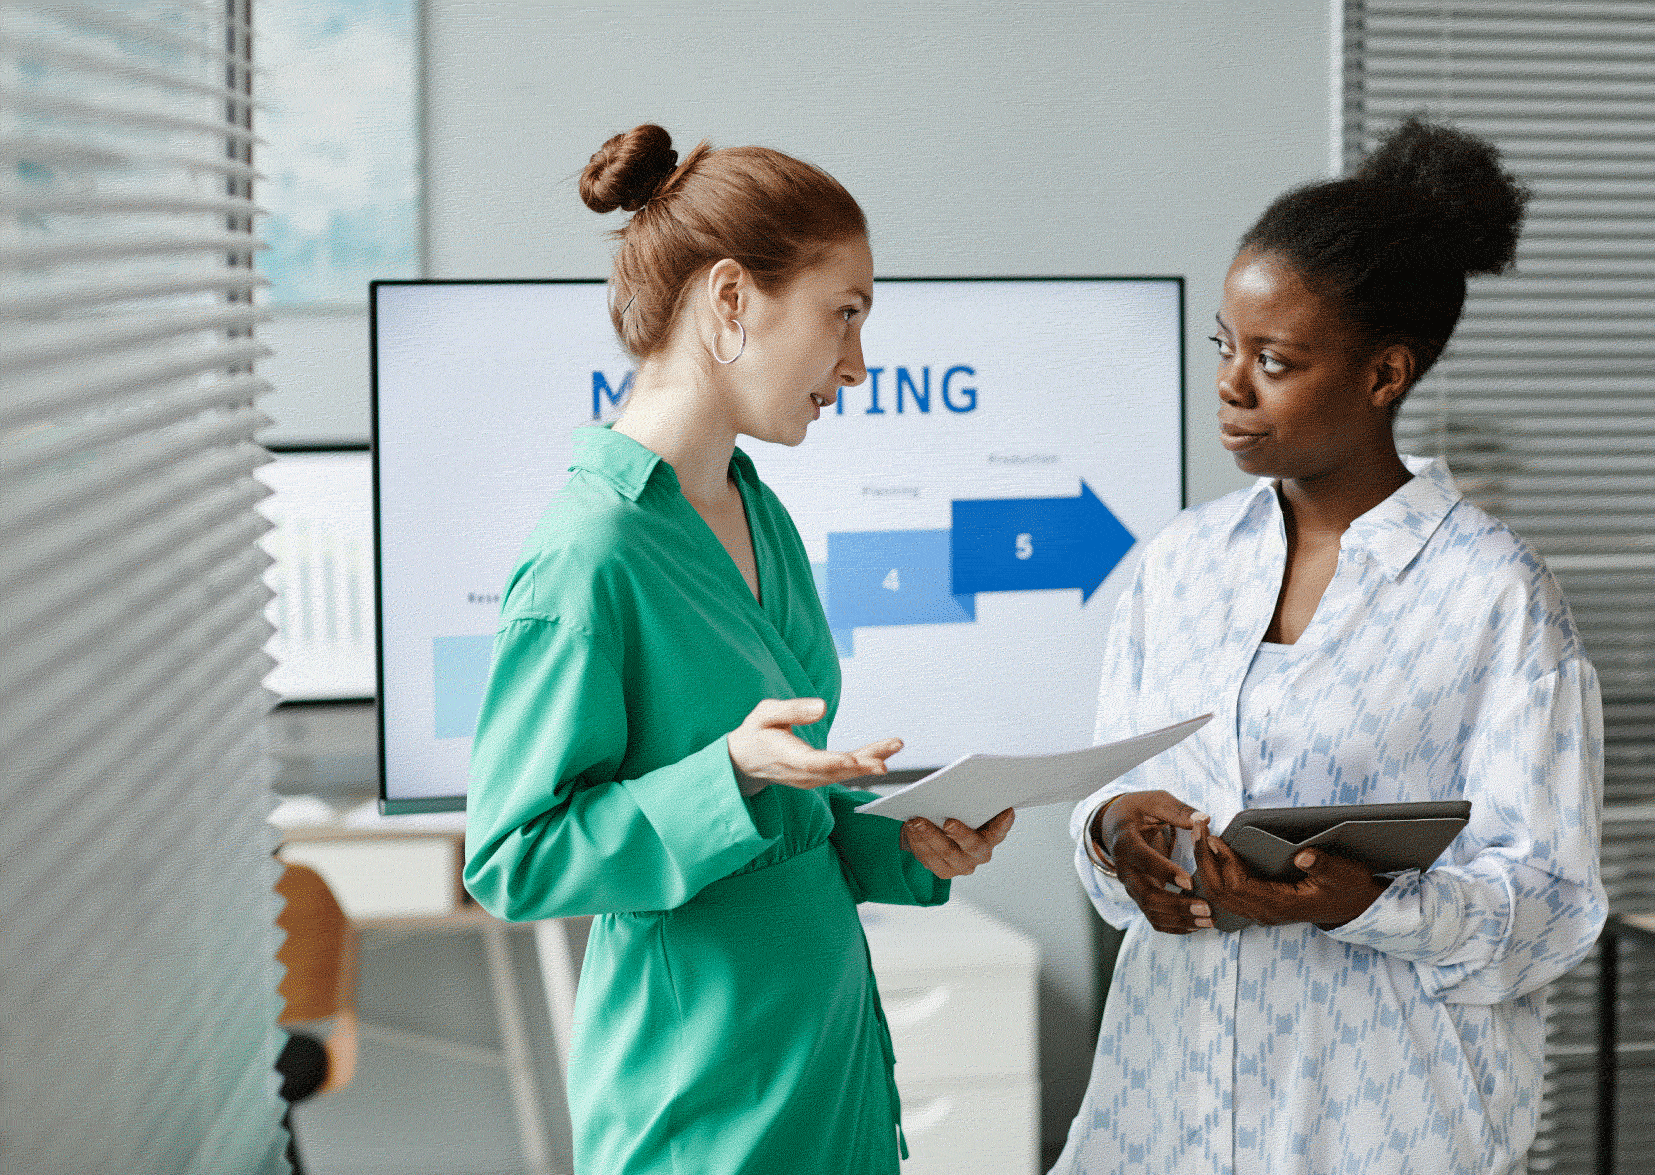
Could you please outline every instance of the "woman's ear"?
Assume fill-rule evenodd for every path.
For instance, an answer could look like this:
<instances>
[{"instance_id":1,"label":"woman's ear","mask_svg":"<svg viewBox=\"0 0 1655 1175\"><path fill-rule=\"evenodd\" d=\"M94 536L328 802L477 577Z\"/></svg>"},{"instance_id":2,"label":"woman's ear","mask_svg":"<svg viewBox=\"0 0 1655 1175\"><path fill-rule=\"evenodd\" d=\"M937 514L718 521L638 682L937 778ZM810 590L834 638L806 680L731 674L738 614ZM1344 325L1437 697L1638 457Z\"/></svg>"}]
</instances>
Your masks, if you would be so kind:
<instances>
[{"instance_id":1,"label":"woman's ear","mask_svg":"<svg viewBox=\"0 0 1655 1175\"><path fill-rule=\"evenodd\" d=\"M1371 366L1370 402L1375 408L1388 411L1394 403L1407 393L1414 381L1417 361L1412 349L1401 343L1392 343L1381 348L1374 357Z\"/></svg>"},{"instance_id":2,"label":"woman's ear","mask_svg":"<svg viewBox=\"0 0 1655 1175\"><path fill-rule=\"evenodd\" d=\"M724 258L715 263L709 270L705 288L709 305L716 317L725 324L740 317L747 309L750 280L741 264L730 258Z\"/></svg>"}]
</instances>

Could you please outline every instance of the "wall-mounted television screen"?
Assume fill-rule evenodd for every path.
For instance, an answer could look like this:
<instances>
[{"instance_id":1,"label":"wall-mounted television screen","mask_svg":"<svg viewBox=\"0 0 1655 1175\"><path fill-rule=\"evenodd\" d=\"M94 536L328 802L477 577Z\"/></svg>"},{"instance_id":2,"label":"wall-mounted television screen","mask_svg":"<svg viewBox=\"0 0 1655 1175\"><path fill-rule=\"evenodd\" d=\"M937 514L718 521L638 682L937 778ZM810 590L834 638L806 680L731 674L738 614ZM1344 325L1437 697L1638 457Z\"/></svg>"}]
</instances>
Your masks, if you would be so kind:
<instances>
[{"instance_id":1,"label":"wall-mounted television screen","mask_svg":"<svg viewBox=\"0 0 1655 1175\"><path fill-rule=\"evenodd\" d=\"M845 391L796 448L738 440L793 515L810 556L845 674L842 702L830 745L847 748L893 734L907 743L892 768L938 766L969 752L1027 753L1068 749L1090 743L1103 638L1138 545L1182 508L1182 280L1177 278L879 279L863 336L869 379ZM567 476L574 430L614 419L629 389L633 366L614 337L603 282L513 281L374 282L371 298L379 693L385 811L431 811L463 806L470 748L503 590L527 536Z\"/></svg>"}]
</instances>

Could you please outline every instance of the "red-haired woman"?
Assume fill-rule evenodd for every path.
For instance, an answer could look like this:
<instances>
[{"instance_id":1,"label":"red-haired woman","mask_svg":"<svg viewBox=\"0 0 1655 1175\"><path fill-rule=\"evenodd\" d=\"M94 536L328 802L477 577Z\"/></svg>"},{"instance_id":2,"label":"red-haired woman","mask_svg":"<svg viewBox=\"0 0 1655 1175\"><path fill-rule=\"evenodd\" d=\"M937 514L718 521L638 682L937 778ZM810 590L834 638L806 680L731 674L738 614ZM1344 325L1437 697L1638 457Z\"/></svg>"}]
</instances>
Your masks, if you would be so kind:
<instances>
[{"instance_id":1,"label":"red-haired woman","mask_svg":"<svg viewBox=\"0 0 1655 1175\"><path fill-rule=\"evenodd\" d=\"M840 390L866 378L859 333L872 303L872 264L864 215L846 190L821 170L766 148L695 149L680 164L664 129L643 125L608 141L584 171L581 196L594 211L629 210L612 275L612 320L639 368L619 421L579 433L572 477L529 540L507 591L473 751L465 881L484 907L509 920L596 914L580 983L568 1087L577 1169L586 1173L895 1175L901 1146L891 1049L855 905L860 900L927 905L946 901L950 879L987 861L1013 820L1009 810L980 830L855 815L867 795L837 785L882 770L901 742L891 738L842 754L823 749L840 690L840 668L803 546L788 514L734 443L738 434L793 446Z\"/></svg>"}]
</instances>

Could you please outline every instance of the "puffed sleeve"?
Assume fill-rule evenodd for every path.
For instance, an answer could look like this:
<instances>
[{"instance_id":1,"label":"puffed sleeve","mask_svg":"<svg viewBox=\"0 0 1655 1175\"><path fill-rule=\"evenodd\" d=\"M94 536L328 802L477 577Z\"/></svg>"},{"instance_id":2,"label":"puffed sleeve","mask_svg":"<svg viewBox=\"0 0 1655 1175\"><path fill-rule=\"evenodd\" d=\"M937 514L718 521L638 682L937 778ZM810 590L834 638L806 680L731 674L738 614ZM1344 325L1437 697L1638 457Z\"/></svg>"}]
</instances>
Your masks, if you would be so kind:
<instances>
[{"instance_id":1,"label":"puffed sleeve","mask_svg":"<svg viewBox=\"0 0 1655 1175\"><path fill-rule=\"evenodd\" d=\"M679 761L630 779L617 778L627 743L627 713L620 670L592 633L577 625L550 618L523 618L505 623L495 639L494 660L473 745L466 839L465 885L483 907L501 918L520 921L573 915L670 909L685 903L706 885L738 869L773 843L758 832L739 790L723 736Z\"/></svg>"},{"instance_id":2,"label":"puffed sleeve","mask_svg":"<svg viewBox=\"0 0 1655 1175\"><path fill-rule=\"evenodd\" d=\"M1119 598L1112 621L1101 671L1094 745L1138 733L1132 729L1134 703L1140 694L1145 644L1145 561L1140 563L1129 588ZM1102 918L1120 929L1142 913L1116 878L1093 862L1087 848L1088 828L1097 809L1114 796L1158 786L1145 778L1145 765L1127 772L1081 802L1071 813L1070 832L1076 843L1074 864L1083 886Z\"/></svg>"},{"instance_id":3,"label":"puffed sleeve","mask_svg":"<svg viewBox=\"0 0 1655 1175\"><path fill-rule=\"evenodd\" d=\"M1599 875L1600 808L1602 781L1602 718L1597 676L1588 662L1576 655L1531 681L1476 731L1466 768L1465 795L1473 804L1472 821L1448 852L1449 863L1397 878L1364 914L1329 933L1343 941L1367 946L1413 963L1425 990L1449 1003L1490 1004L1522 996L1559 977L1585 955L1605 921L1607 906Z\"/></svg>"},{"instance_id":4,"label":"puffed sleeve","mask_svg":"<svg viewBox=\"0 0 1655 1175\"><path fill-rule=\"evenodd\" d=\"M847 789L835 784L823 789L835 821L829 838L837 851L855 900L901 905L934 906L948 901L950 882L935 875L900 845L901 822L884 816L856 813L853 808L876 798L875 793Z\"/></svg>"}]
</instances>

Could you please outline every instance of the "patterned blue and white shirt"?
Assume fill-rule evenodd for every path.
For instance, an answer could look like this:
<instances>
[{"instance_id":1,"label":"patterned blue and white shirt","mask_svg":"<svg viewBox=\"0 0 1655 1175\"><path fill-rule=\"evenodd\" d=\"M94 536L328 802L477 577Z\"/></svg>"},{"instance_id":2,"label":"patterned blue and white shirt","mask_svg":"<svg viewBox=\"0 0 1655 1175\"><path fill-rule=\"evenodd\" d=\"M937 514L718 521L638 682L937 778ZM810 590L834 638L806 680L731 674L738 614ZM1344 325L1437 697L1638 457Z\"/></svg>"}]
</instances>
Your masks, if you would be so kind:
<instances>
[{"instance_id":1,"label":"patterned blue and white shirt","mask_svg":"<svg viewBox=\"0 0 1655 1175\"><path fill-rule=\"evenodd\" d=\"M1603 736L1598 684L1556 584L1540 559L1507 528L1461 498L1444 463L1407 458L1413 479L1347 528L1334 577L1287 664L1272 667L1275 686L1248 690L1249 713L1237 712L1243 684L1272 615L1285 564L1284 518L1271 481L1183 513L1146 547L1133 585L1118 604L1102 673L1097 740L1111 740L1212 710L1217 717L1194 736L1103 789L1075 809L1076 868L1101 915L1126 931L1109 992L1089 1087L1053 1175L1335 1175L1499 1175L1522 1170L1541 1106L1545 986L1587 952L1607 915L1598 869ZM1304 924L1174 936L1154 932L1119 884L1090 863L1082 837L1094 809L1113 794L1160 787L1208 813L1219 831L1244 807L1470 799L1472 822L1429 871L1402 874L1363 915L1329 933ZM1177 850L1192 869L1186 833Z\"/></svg>"}]
</instances>

